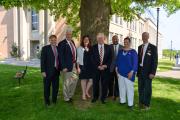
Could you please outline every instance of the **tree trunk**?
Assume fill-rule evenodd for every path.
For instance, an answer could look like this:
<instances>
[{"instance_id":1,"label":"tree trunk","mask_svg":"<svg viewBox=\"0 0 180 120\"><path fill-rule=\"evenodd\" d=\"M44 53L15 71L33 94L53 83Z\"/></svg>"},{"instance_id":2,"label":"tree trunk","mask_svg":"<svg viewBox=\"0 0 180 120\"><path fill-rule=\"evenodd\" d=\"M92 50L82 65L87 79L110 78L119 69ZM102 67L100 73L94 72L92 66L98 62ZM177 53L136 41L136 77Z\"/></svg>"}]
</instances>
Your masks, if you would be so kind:
<instances>
[{"instance_id":1,"label":"tree trunk","mask_svg":"<svg viewBox=\"0 0 180 120\"><path fill-rule=\"evenodd\" d=\"M110 5L109 1L111 0L81 0L81 6L79 16L80 14L81 31L81 38L84 35L89 35L92 40L93 45L95 42L96 44L96 36L98 32L104 33L107 37L108 39L109 31L109 25L110 9Z\"/></svg>"}]
</instances>

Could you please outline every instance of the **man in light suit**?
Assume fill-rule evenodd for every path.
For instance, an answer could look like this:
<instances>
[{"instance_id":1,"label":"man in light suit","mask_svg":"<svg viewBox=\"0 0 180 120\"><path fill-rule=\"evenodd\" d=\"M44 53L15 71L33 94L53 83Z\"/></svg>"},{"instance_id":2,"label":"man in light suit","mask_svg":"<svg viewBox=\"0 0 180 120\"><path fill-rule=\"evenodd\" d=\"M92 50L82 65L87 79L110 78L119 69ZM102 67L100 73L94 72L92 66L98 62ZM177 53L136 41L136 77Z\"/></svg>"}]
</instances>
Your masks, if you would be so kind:
<instances>
[{"instance_id":1,"label":"man in light suit","mask_svg":"<svg viewBox=\"0 0 180 120\"><path fill-rule=\"evenodd\" d=\"M103 33L99 33L97 36L97 43L99 44L95 44L92 48L91 55L92 53L92 58L93 72L93 96L92 103L96 102L99 97L99 88L101 88L101 100L102 104L105 104L105 100L107 96L107 91L109 76L110 72L111 56L111 51L110 46L104 43L105 41L105 37Z\"/></svg>"},{"instance_id":2,"label":"man in light suit","mask_svg":"<svg viewBox=\"0 0 180 120\"><path fill-rule=\"evenodd\" d=\"M74 94L76 87L78 78L77 78L76 61L77 52L76 51L76 47L73 40L72 39L72 31L71 29L67 29L66 34L66 38L59 43L58 45L58 49L60 56L61 64L62 72L64 76L63 85L63 90L64 100L69 103L73 102L72 101L72 98Z\"/></svg>"},{"instance_id":3,"label":"man in light suit","mask_svg":"<svg viewBox=\"0 0 180 120\"><path fill-rule=\"evenodd\" d=\"M116 100L116 97L120 96L119 95L118 79L117 76L115 69L115 65L116 57L118 53L119 50L122 49L123 46L119 44L119 40L117 35L114 35L112 38L113 45L112 43L110 46L112 53L112 60L110 68L110 76L108 90L108 97L113 97L113 100Z\"/></svg>"},{"instance_id":4,"label":"man in light suit","mask_svg":"<svg viewBox=\"0 0 180 120\"><path fill-rule=\"evenodd\" d=\"M50 45L45 46L42 48L41 57L41 72L43 77L44 87L44 95L45 105L48 106L50 105L50 98L49 100L50 92L50 87L52 83L52 102L55 104L57 100L57 96L59 88L59 82L60 68L59 63L60 65L59 59L59 55L57 49L56 42L57 44L57 37L55 35L51 35L49 38Z\"/></svg>"},{"instance_id":5,"label":"man in light suit","mask_svg":"<svg viewBox=\"0 0 180 120\"><path fill-rule=\"evenodd\" d=\"M137 74L138 78L138 83L139 101L139 105L140 109L142 109L149 110L150 106L150 102L152 94L152 80L155 76L158 63L158 56L157 47L148 42L149 37L149 33L145 32L142 35L143 44L138 47L138 70Z\"/></svg>"}]
</instances>

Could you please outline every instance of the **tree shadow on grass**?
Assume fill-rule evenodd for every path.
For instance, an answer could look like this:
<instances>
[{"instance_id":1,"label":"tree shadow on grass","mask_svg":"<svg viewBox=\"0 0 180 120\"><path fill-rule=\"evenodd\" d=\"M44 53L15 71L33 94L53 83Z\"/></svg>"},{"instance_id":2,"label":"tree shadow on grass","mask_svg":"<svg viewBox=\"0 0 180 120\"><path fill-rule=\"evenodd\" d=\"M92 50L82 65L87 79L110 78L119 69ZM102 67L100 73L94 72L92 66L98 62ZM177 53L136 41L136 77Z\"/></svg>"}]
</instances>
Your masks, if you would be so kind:
<instances>
[{"instance_id":1,"label":"tree shadow on grass","mask_svg":"<svg viewBox=\"0 0 180 120\"><path fill-rule=\"evenodd\" d=\"M156 83L159 82L165 84L169 84L176 85L180 86L180 79L171 78L169 77L170 78L166 77L168 78L162 77L157 77L152 81L155 81L154 84L158 84Z\"/></svg>"}]
</instances>

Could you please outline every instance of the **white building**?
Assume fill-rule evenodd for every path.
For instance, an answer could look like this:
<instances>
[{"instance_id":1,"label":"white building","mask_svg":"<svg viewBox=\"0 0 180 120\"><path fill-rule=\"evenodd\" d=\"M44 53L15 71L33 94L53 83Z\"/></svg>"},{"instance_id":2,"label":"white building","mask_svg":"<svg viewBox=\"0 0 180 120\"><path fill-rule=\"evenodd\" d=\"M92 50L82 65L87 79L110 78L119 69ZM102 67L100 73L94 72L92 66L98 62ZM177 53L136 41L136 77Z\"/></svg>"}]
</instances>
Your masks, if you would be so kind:
<instances>
[{"instance_id":1,"label":"white building","mask_svg":"<svg viewBox=\"0 0 180 120\"><path fill-rule=\"evenodd\" d=\"M6 10L1 7L0 10L0 32L1 30L0 39L0 58L6 58L11 57L10 55L11 47L13 43L20 46L20 48L21 58L25 60L28 59L37 57L37 53L38 53L40 49L47 41L45 41L44 32L45 26L47 26L47 30L48 30L47 36L51 34L56 34L58 38L58 40L62 40L63 36L64 38L65 29L67 25L64 19L62 19L62 18L55 22L53 16L51 16L42 10L38 12L35 11L30 9L17 8L13 8L9 10ZM142 32L146 31L150 33L150 42L154 44L156 43L156 26L152 21L151 19L142 18L135 20L131 22L125 22L122 18L115 15L113 15L111 20L110 22L109 35L109 39L108 43L111 43L112 36L115 34L119 36L120 42L121 43L123 43L123 39L129 35L132 39L132 47L136 49L137 49L140 44L142 43L141 36ZM162 56L161 42L163 39L162 34L159 33L159 56Z\"/></svg>"}]
</instances>

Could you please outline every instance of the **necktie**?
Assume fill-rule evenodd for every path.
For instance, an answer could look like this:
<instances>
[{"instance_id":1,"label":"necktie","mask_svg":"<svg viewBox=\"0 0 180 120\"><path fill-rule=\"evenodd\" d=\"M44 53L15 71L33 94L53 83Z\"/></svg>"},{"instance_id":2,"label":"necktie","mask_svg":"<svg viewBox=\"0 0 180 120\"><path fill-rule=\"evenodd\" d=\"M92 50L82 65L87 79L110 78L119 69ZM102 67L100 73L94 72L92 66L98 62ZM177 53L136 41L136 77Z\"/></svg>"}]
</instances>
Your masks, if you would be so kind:
<instances>
[{"instance_id":1,"label":"necktie","mask_svg":"<svg viewBox=\"0 0 180 120\"><path fill-rule=\"evenodd\" d=\"M118 54L117 49L117 45L114 45L115 56L117 56L117 52Z\"/></svg>"},{"instance_id":2,"label":"necktie","mask_svg":"<svg viewBox=\"0 0 180 120\"><path fill-rule=\"evenodd\" d=\"M103 49L101 44L100 51L100 65L102 65L103 61Z\"/></svg>"},{"instance_id":3,"label":"necktie","mask_svg":"<svg viewBox=\"0 0 180 120\"><path fill-rule=\"evenodd\" d=\"M74 64L76 62L75 55L75 51L74 46L72 42L70 42L72 53L73 58L72 59Z\"/></svg>"},{"instance_id":4,"label":"necktie","mask_svg":"<svg viewBox=\"0 0 180 120\"><path fill-rule=\"evenodd\" d=\"M56 62L55 66L58 71L59 66L58 68L59 65L58 58L58 56L56 46L53 46L53 50L55 58L55 64Z\"/></svg>"}]
</instances>

